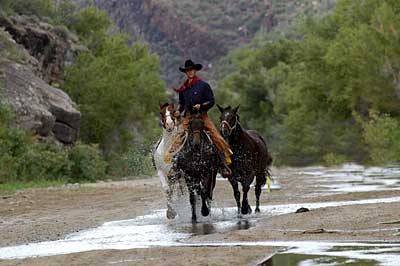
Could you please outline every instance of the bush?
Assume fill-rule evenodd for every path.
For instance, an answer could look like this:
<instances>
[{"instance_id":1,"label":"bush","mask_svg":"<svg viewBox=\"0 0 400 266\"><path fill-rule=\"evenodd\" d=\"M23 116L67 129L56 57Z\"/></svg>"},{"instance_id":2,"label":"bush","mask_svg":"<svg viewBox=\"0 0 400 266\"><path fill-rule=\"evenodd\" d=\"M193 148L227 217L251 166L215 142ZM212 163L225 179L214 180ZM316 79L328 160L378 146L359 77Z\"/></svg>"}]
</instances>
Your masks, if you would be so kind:
<instances>
[{"instance_id":1,"label":"bush","mask_svg":"<svg viewBox=\"0 0 400 266\"><path fill-rule=\"evenodd\" d=\"M66 69L64 89L79 106L82 115L80 137L86 143L99 143L102 149L106 151L106 147L116 148L127 145L121 142L116 145L109 145L115 140L122 140L128 143L136 137L125 133L127 127L129 132L133 132L132 126L138 129L135 135L147 135L157 124L157 103L165 97L165 91L159 75L159 62L157 56L151 54L148 46L136 43L131 46L127 45L128 39L125 35L118 34L111 37L106 37L103 41L99 40L97 46L90 51L81 53L78 57L74 65Z\"/></svg>"},{"instance_id":2,"label":"bush","mask_svg":"<svg viewBox=\"0 0 400 266\"><path fill-rule=\"evenodd\" d=\"M28 0L30 1L22 0L15 0L10 3L8 3L9 7L15 12L20 14L33 15L39 16L42 17L48 17L52 16L54 11L54 7L53 0ZM5 2L10 2L6 0L5 0Z\"/></svg>"},{"instance_id":3,"label":"bush","mask_svg":"<svg viewBox=\"0 0 400 266\"><path fill-rule=\"evenodd\" d=\"M326 166L335 166L343 164L349 160L344 156L333 153L328 153L323 157L323 161Z\"/></svg>"},{"instance_id":4,"label":"bush","mask_svg":"<svg viewBox=\"0 0 400 266\"><path fill-rule=\"evenodd\" d=\"M129 148L126 152L122 153L113 153L108 157L109 165L108 173L112 176L118 177L129 176L149 176L153 175L155 171L153 165L151 155L149 152L142 151L135 148Z\"/></svg>"},{"instance_id":5,"label":"bush","mask_svg":"<svg viewBox=\"0 0 400 266\"><path fill-rule=\"evenodd\" d=\"M15 157L18 174L17 180L20 181L49 180L68 180L71 173L71 165L68 156L68 152L50 144L33 143L35 144L27 145L25 152L21 156Z\"/></svg>"},{"instance_id":6,"label":"bush","mask_svg":"<svg viewBox=\"0 0 400 266\"><path fill-rule=\"evenodd\" d=\"M45 180L52 181L58 181L62 180L66 182L95 181L106 177L107 164L101 152L97 146L78 143L69 151L65 149L49 143L38 143L27 133L22 130L10 127L14 116L10 108L0 107L0 183L13 182L25 182Z\"/></svg>"},{"instance_id":7,"label":"bush","mask_svg":"<svg viewBox=\"0 0 400 266\"><path fill-rule=\"evenodd\" d=\"M87 145L79 143L72 148L69 154L69 159L71 162L71 175L68 180L71 182L85 181L89 181L93 182L97 180L106 179L106 174L107 164L97 146L93 145Z\"/></svg>"},{"instance_id":8,"label":"bush","mask_svg":"<svg viewBox=\"0 0 400 266\"><path fill-rule=\"evenodd\" d=\"M400 161L400 124L398 120L394 118L387 114L380 114L375 111L370 111L370 121L361 121L364 130L363 133L363 138L366 145L369 156L372 163L380 165L384 164L388 164Z\"/></svg>"}]
</instances>

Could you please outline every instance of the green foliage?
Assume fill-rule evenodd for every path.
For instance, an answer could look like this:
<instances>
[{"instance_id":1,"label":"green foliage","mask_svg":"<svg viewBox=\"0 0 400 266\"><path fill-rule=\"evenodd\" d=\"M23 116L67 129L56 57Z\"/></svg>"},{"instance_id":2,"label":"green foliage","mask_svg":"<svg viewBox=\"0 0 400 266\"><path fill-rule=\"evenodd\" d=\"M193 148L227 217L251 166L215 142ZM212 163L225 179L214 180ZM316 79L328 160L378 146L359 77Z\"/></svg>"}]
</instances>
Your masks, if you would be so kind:
<instances>
[{"instance_id":1,"label":"green foliage","mask_svg":"<svg viewBox=\"0 0 400 266\"><path fill-rule=\"evenodd\" d=\"M368 150L369 150L370 159L373 164L384 164L398 162L400 161L400 124L398 120L386 114L381 115L375 111L371 111L369 120L365 121L359 120L364 130L363 133L363 138Z\"/></svg>"},{"instance_id":2,"label":"green foliage","mask_svg":"<svg viewBox=\"0 0 400 266\"><path fill-rule=\"evenodd\" d=\"M9 183L34 182L45 181L68 182L93 181L100 179L105 178L107 165L100 150L93 146L78 144L69 151L58 147L53 144L39 143L22 130L11 127L13 116L12 112L9 108L1 107L0 112L0 184Z\"/></svg>"},{"instance_id":3,"label":"green foliage","mask_svg":"<svg viewBox=\"0 0 400 266\"><path fill-rule=\"evenodd\" d=\"M236 62L237 70L222 81L217 98L227 103L241 104L242 123L249 128L257 129L266 136L269 141L277 163L300 165L319 163L336 163L348 160L362 162L371 158L374 163L381 163L393 161L396 151L390 152L389 145L383 145L382 139L399 135L394 130L384 131L387 126L373 119L371 127L363 126L353 118L358 116L365 118L370 110L374 109L381 113L386 113L396 120L400 117L398 109L400 102L399 92L400 52L398 44L400 36L397 30L400 28L400 3L396 1L359 1L341 0L332 14L324 17L306 17L299 26L302 37L296 40L280 40L271 42L251 52L241 52L250 55ZM382 128L381 134L376 136L380 141L371 137ZM362 135L368 144L368 150L364 145ZM384 158L384 150L389 151ZM376 151L379 146L381 151Z\"/></svg>"},{"instance_id":4,"label":"green foliage","mask_svg":"<svg viewBox=\"0 0 400 266\"><path fill-rule=\"evenodd\" d=\"M4 193L8 193L31 188L36 188L53 187L57 187L61 186L65 184L65 181L61 180L34 180L32 181L26 181L24 182L16 181L4 183L0 183L0 194L1 192L4 196Z\"/></svg>"},{"instance_id":5,"label":"green foliage","mask_svg":"<svg viewBox=\"0 0 400 266\"><path fill-rule=\"evenodd\" d=\"M57 25L63 25L71 29L75 24L77 20L77 7L72 1L68 0L28 0L0 0L0 13L4 16L8 15L19 14L31 16L36 16L42 19L50 22Z\"/></svg>"},{"instance_id":6,"label":"green foliage","mask_svg":"<svg viewBox=\"0 0 400 266\"><path fill-rule=\"evenodd\" d=\"M0 0L0 6L5 7L6 10L13 11L20 14L33 15L44 17L46 16L49 17L53 14L54 9L54 5L53 0L28 0L30 1L22 0Z\"/></svg>"},{"instance_id":7,"label":"green foliage","mask_svg":"<svg viewBox=\"0 0 400 266\"><path fill-rule=\"evenodd\" d=\"M54 6L52 17L55 24L62 25L67 26L65 27L72 28L76 24L78 20L77 15L77 8L75 4L72 1L68 0L58 0Z\"/></svg>"},{"instance_id":8,"label":"green foliage","mask_svg":"<svg viewBox=\"0 0 400 266\"><path fill-rule=\"evenodd\" d=\"M0 61L6 59L13 60L18 62L22 62L24 58L24 57L21 53L17 48L15 44L11 41L11 37L7 32L2 29L0 29Z\"/></svg>"},{"instance_id":9,"label":"green foliage","mask_svg":"<svg viewBox=\"0 0 400 266\"><path fill-rule=\"evenodd\" d=\"M139 149L135 147L130 147L126 152L120 153L113 153L108 156L109 166L108 171L111 176L123 177L132 176L151 176L155 174L154 168L150 152L143 149Z\"/></svg>"},{"instance_id":10,"label":"green foliage","mask_svg":"<svg viewBox=\"0 0 400 266\"><path fill-rule=\"evenodd\" d=\"M89 7L82 10L75 16L75 22L72 27L89 47L100 45L104 42L107 37L107 31L111 25L111 21L106 12L98 9L94 7Z\"/></svg>"},{"instance_id":11,"label":"green foliage","mask_svg":"<svg viewBox=\"0 0 400 266\"><path fill-rule=\"evenodd\" d=\"M90 181L92 182L98 180L105 179L107 175L106 174L107 164L103 157L101 152L97 146L93 146L77 143L71 150L69 153L69 159L71 162L71 175L69 178L70 182L86 181Z\"/></svg>"},{"instance_id":12,"label":"green foliage","mask_svg":"<svg viewBox=\"0 0 400 266\"><path fill-rule=\"evenodd\" d=\"M125 35L119 34L109 37L104 34L105 28L92 27L90 23L97 23L97 19L81 24L90 29L97 29L98 32L89 32L82 29L81 34L89 40L93 40L89 37L103 35L103 39L96 39L96 44L90 51L80 54L74 65L66 70L66 82L64 88L79 106L82 113L81 132L81 139L87 143L100 143L103 148L114 145L110 138L119 139L116 149L122 148L136 137L131 133L125 134L134 130L128 129L132 124L139 130L138 135L151 134L157 124L156 120L157 104L165 95L163 83L159 76L159 64L157 56L151 54L147 46L136 43L130 46L127 43L129 38Z\"/></svg>"},{"instance_id":13,"label":"green foliage","mask_svg":"<svg viewBox=\"0 0 400 266\"><path fill-rule=\"evenodd\" d=\"M343 164L349 160L344 156L342 155L338 155L334 153L329 153L325 155L323 159L326 166L335 166Z\"/></svg>"}]
</instances>

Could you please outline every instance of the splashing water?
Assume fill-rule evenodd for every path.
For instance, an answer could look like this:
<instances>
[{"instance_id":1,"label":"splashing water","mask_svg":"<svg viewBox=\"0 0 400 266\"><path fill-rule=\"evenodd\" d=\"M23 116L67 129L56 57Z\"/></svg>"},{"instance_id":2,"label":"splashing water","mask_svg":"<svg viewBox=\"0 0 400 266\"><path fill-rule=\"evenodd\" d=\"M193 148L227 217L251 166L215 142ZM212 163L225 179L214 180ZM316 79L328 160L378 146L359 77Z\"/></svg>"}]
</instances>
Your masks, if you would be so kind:
<instances>
[{"instance_id":1,"label":"splashing water","mask_svg":"<svg viewBox=\"0 0 400 266\"><path fill-rule=\"evenodd\" d=\"M261 217L292 213L300 207L306 207L310 209L339 206L382 203L400 202L400 197L389 198L347 201L312 203L293 204L261 206L262 214L254 214L246 216L246 218L237 218L237 208L213 208L210 217L205 217L199 216L199 225L193 225L187 222L191 218L183 213L179 215L178 219L171 221L166 220L165 215L165 210L161 210L155 211L151 214L137 217L136 219L108 222L96 228L87 230L69 235L63 240L43 242L11 247L0 248L0 259L18 259L39 256L48 256L88 251L94 250L117 249L125 249L159 247L194 246L207 246L211 245L222 246L250 245L259 246L294 246L291 242L258 242L215 243L205 242L198 243L188 242L192 235L247 229L256 224L256 220Z\"/></svg>"}]
</instances>

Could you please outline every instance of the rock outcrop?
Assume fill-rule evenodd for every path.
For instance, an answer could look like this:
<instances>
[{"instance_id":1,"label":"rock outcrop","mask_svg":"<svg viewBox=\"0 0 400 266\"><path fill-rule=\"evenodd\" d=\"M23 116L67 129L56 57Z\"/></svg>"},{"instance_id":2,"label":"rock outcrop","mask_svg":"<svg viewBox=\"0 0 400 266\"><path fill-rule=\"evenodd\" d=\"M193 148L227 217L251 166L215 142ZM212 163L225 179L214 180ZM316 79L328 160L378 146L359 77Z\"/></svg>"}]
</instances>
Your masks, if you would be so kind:
<instances>
[{"instance_id":1,"label":"rock outcrop","mask_svg":"<svg viewBox=\"0 0 400 266\"><path fill-rule=\"evenodd\" d=\"M66 93L50 84L62 84L60 76L63 67L72 63L76 54L84 48L70 40L64 35L58 34L55 28L45 23L36 23L26 17L15 17L11 19L0 19L0 48L4 48L0 53L0 104L12 107L15 112L15 126L31 132L40 139L52 138L66 145L73 144L77 139L79 132L81 115L75 104Z\"/></svg>"},{"instance_id":2,"label":"rock outcrop","mask_svg":"<svg viewBox=\"0 0 400 266\"><path fill-rule=\"evenodd\" d=\"M46 82L53 85L57 85L62 84L62 80L60 77L63 68L72 64L74 59L80 51L87 49L79 43L76 36L63 27L55 27L47 23L42 22L30 17L24 16L15 16L10 18L0 18L0 27L4 28L12 37L15 42L22 45L29 53L33 57L37 60L37 64L33 65L36 71L36 74Z\"/></svg>"}]
</instances>

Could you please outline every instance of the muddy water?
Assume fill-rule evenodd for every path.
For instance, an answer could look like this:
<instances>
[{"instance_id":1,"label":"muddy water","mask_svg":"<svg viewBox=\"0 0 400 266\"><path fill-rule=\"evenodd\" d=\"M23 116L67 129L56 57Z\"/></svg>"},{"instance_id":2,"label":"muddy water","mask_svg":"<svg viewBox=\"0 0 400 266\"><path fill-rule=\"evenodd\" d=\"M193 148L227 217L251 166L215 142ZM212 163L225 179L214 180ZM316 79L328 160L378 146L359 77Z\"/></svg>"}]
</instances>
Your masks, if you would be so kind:
<instances>
[{"instance_id":1,"label":"muddy water","mask_svg":"<svg viewBox=\"0 0 400 266\"><path fill-rule=\"evenodd\" d=\"M316 196L356 192L363 192L391 190L400 190L400 167L396 166L388 167L366 167L354 164L347 164L337 168L312 167L306 168L302 171L298 172L299 175L305 175L309 177L309 184L314 187L313 194Z\"/></svg>"},{"instance_id":2,"label":"muddy water","mask_svg":"<svg viewBox=\"0 0 400 266\"><path fill-rule=\"evenodd\" d=\"M353 243L341 243L341 245L335 246L335 243L309 243L306 245L290 248L283 252L279 253L259 264L261 266L344 266L376 266L380 265L385 266L398 266L400 263L400 248L399 244L377 245L365 243L359 243L353 246Z\"/></svg>"},{"instance_id":3,"label":"muddy water","mask_svg":"<svg viewBox=\"0 0 400 266\"><path fill-rule=\"evenodd\" d=\"M97 250L147 248L155 247L204 246L261 246L284 247L286 251L276 256L265 265L303 265L400 265L400 255L399 244L339 243L311 242L191 242L190 238L195 235L204 235L249 229L257 224L258 219L296 212L298 208L303 207L311 209L366 204L400 202L400 197L347 201L342 201L275 205L261 206L261 214L254 214L244 217L238 217L236 208L220 208L214 205L210 217L205 218L198 214L199 223L194 225L190 223L190 209L186 197L175 206L179 211L177 220L172 221L165 220L165 210L157 210L147 215L128 220L108 222L96 228L69 235L64 240L35 243L19 246L0 248L0 259L17 259L40 256L49 256ZM351 192L360 192L382 190L399 190L400 168L393 167L383 168L367 168L355 165L346 165L337 169L319 167L303 169L296 174L310 177L308 185L313 187L312 192L316 195L337 194Z\"/></svg>"},{"instance_id":4,"label":"muddy water","mask_svg":"<svg viewBox=\"0 0 400 266\"><path fill-rule=\"evenodd\" d=\"M188 223L189 217L182 217L171 222L165 219L165 210L156 211L152 214L138 217L134 219L128 220L110 222L106 223L99 227L70 235L63 240L35 243L19 246L0 248L0 259L17 259L40 256L48 256L81 252L95 250L118 249L148 248L155 247L194 246L215 245L217 246L236 245L286 246L290 246L294 243L275 242L249 242L227 243L193 243L188 241L191 236L201 234L210 234L216 232L224 232L236 230L245 230L256 224L258 219L262 217L269 216L292 213L300 207L306 207L310 209L315 209L329 207L366 204L400 202L400 197L395 197L391 198L330 202L314 203L292 204L265 206L261 206L262 213L249 215L244 218L237 218L236 208L214 208L210 217L202 217L199 224L195 225Z\"/></svg>"}]
</instances>

